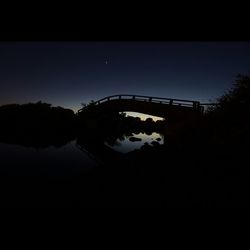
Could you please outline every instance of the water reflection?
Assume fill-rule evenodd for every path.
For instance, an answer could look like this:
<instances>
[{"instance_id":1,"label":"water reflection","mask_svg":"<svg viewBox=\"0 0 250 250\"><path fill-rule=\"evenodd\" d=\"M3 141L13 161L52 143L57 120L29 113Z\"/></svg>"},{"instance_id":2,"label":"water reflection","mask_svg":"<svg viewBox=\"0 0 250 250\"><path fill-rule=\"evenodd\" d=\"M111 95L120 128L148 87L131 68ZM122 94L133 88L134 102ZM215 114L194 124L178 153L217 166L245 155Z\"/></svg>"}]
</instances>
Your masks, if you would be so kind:
<instances>
[{"instance_id":1,"label":"water reflection","mask_svg":"<svg viewBox=\"0 0 250 250\"><path fill-rule=\"evenodd\" d=\"M10 175L24 175L32 173L34 175L40 175L44 173L48 176L70 176L79 173L79 172L89 170L97 166L97 164L94 159L90 157L87 153L85 153L77 147L76 141L74 140L61 147L51 146L45 147L47 148L38 149L34 147L27 147L20 145L12 144L0 143L0 157L1 165L0 174L7 173Z\"/></svg>"},{"instance_id":2,"label":"water reflection","mask_svg":"<svg viewBox=\"0 0 250 250\"><path fill-rule=\"evenodd\" d=\"M164 141L163 135L159 133L155 132L135 132L128 135L125 135L121 138L117 138L115 142L111 144L107 140L104 144L119 152L123 153L127 153L134 150L139 149L145 145L152 146L163 145Z\"/></svg>"}]
</instances>

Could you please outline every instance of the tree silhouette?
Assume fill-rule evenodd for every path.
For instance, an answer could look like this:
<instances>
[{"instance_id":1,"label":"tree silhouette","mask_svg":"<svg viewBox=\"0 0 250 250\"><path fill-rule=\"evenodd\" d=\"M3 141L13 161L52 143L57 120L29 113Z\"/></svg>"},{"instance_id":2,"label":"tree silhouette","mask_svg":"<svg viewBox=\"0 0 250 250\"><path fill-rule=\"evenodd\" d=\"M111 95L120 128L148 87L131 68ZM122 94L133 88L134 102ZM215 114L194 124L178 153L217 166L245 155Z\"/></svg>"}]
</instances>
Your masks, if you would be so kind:
<instances>
[{"instance_id":1,"label":"tree silhouette","mask_svg":"<svg viewBox=\"0 0 250 250\"><path fill-rule=\"evenodd\" d=\"M230 89L223 95L217 99L218 103L218 107L217 105L212 111L230 113L236 115L239 111L241 115L244 112L249 112L250 108L250 72L246 75L239 74L238 76L237 76L235 81L231 89Z\"/></svg>"},{"instance_id":2,"label":"tree silhouette","mask_svg":"<svg viewBox=\"0 0 250 250\"><path fill-rule=\"evenodd\" d=\"M210 107L207 114L209 125L213 126L216 133L216 137L220 140L224 141L227 143L235 142L243 144L243 143L248 141L250 137L250 116L249 118L250 110L250 72L245 75L239 74L236 78L234 83L231 89L230 89L223 95L217 99L218 103L215 107Z\"/></svg>"}]
</instances>

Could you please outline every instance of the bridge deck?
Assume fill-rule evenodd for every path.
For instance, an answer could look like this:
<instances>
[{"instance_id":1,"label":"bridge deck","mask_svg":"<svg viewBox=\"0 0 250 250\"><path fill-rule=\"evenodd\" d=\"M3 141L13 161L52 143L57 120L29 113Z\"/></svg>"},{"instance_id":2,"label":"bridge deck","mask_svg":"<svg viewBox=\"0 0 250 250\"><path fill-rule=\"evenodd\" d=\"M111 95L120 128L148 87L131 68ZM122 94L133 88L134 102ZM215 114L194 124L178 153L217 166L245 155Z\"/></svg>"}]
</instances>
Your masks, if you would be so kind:
<instances>
[{"instance_id":1,"label":"bridge deck","mask_svg":"<svg viewBox=\"0 0 250 250\"><path fill-rule=\"evenodd\" d=\"M213 105L218 105L216 104L202 104L198 101L171 98L167 98L139 95L135 95L121 94L119 95L113 95L105 97L97 101L92 103L92 105L88 105L80 110L78 111L82 112L86 109L93 109L98 110L102 112L133 111L162 117L170 117L168 116L186 118L193 116L202 115L206 106Z\"/></svg>"},{"instance_id":2,"label":"bridge deck","mask_svg":"<svg viewBox=\"0 0 250 250\"><path fill-rule=\"evenodd\" d=\"M188 100L180 99L166 98L147 96L139 95L135 95L121 94L119 95L114 95L103 98L81 109L80 111L89 110L96 111L100 113L111 112L115 112L130 111L139 112L155 116L165 117L170 117L178 120L187 118L196 117L202 114L204 110L204 106L201 105L199 101Z\"/></svg>"}]
</instances>

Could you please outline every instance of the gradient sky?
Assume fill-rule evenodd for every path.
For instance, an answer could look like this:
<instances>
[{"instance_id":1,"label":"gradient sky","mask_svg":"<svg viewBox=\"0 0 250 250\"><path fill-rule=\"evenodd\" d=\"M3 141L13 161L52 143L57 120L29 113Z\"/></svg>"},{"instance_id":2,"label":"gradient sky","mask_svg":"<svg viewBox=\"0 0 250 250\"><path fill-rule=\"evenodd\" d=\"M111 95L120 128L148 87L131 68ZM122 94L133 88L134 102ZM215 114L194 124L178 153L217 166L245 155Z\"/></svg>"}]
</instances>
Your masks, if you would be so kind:
<instances>
[{"instance_id":1,"label":"gradient sky","mask_svg":"<svg viewBox=\"0 0 250 250\"><path fill-rule=\"evenodd\" d=\"M54 105L77 110L81 107L80 102L87 103L92 100L96 100L109 95L118 94L134 94L197 100L203 102L213 101L231 87L236 75L240 73L247 73L250 68L250 42L0 42L0 104L36 102L40 100Z\"/></svg>"}]
</instances>

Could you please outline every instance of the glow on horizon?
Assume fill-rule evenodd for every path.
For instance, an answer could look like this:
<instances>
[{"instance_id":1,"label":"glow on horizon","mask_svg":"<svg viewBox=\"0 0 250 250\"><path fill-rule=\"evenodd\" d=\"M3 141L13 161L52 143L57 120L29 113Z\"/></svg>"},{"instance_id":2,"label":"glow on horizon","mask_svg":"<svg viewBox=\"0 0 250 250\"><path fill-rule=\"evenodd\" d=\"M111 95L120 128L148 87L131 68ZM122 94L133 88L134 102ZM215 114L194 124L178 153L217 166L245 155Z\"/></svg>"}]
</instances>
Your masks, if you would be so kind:
<instances>
[{"instance_id":1,"label":"glow on horizon","mask_svg":"<svg viewBox=\"0 0 250 250\"><path fill-rule=\"evenodd\" d=\"M154 121L161 120L165 119L164 118L156 116L149 115L137 112L123 112L128 116L138 117L142 119L140 120L146 120L148 118L152 118L153 120Z\"/></svg>"}]
</instances>

